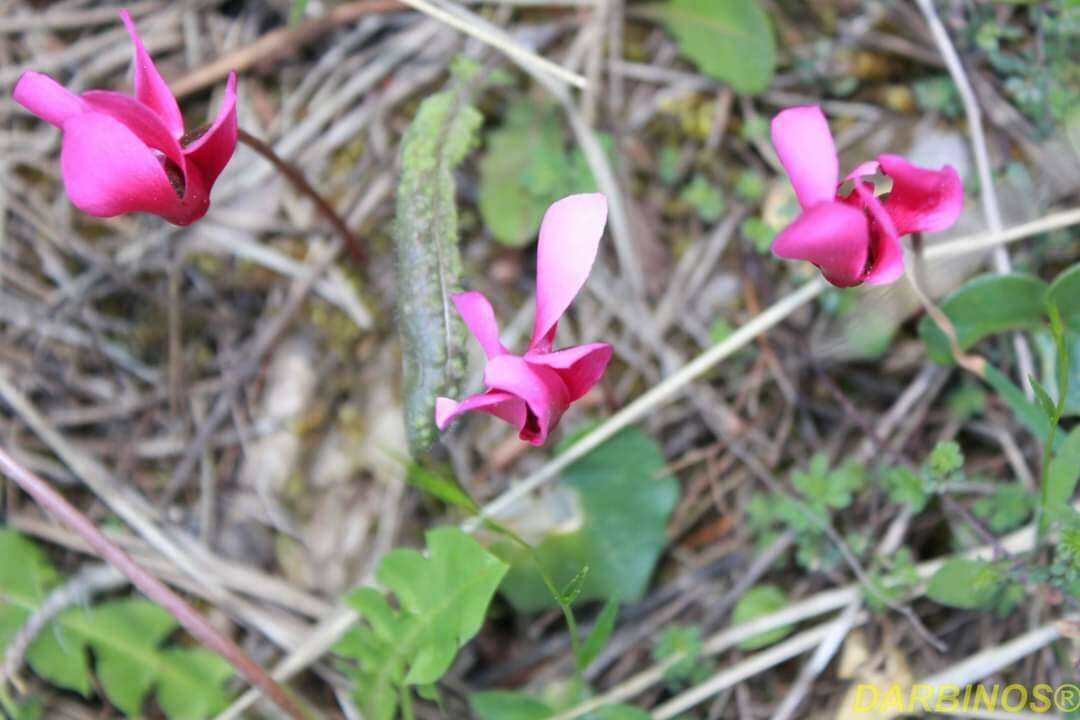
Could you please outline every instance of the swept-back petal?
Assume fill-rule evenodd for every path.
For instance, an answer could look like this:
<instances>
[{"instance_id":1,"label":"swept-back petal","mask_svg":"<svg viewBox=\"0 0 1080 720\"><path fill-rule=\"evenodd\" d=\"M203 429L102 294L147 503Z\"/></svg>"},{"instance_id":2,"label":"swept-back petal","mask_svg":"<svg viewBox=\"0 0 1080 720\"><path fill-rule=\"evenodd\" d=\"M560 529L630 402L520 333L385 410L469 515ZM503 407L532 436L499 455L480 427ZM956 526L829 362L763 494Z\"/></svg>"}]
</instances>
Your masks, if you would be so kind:
<instances>
[{"instance_id":1,"label":"swept-back petal","mask_svg":"<svg viewBox=\"0 0 1080 720\"><path fill-rule=\"evenodd\" d=\"M945 229L951 226L959 216L963 205L963 189L961 181L955 169L948 165L937 171L916 167L899 155L881 155L879 160L883 173L893 179L893 186L884 207L891 217L898 233L902 235L914 232L931 232Z\"/></svg>"},{"instance_id":2,"label":"swept-back petal","mask_svg":"<svg viewBox=\"0 0 1080 720\"><path fill-rule=\"evenodd\" d=\"M838 183L838 160L833 139L824 115L819 106L802 106L786 109L773 118L771 125L772 141L780 160L788 174L800 204L804 209L834 199Z\"/></svg>"},{"instance_id":3,"label":"swept-back petal","mask_svg":"<svg viewBox=\"0 0 1080 720\"><path fill-rule=\"evenodd\" d=\"M110 116L97 113L85 113L71 118L65 123L61 155L61 167L68 195L76 206L91 215L109 217L124 213L144 211L160 215L171 222L182 224L193 219L188 217L190 210L181 203L162 166L149 147L126 126Z\"/></svg>"},{"instance_id":4,"label":"swept-back petal","mask_svg":"<svg viewBox=\"0 0 1080 720\"><path fill-rule=\"evenodd\" d=\"M462 413L474 410L484 412L504 420L516 427L520 431L525 428L527 419L527 409L523 400L509 393L500 391L487 391L487 392L470 396L459 402L443 397L437 397L436 402L435 417L437 426L441 431L446 429L453 420Z\"/></svg>"},{"instance_id":5,"label":"swept-back petal","mask_svg":"<svg viewBox=\"0 0 1080 720\"><path fill-rule=\"evenodd\" d=\"M897 231L889 215L869 186L858 182L855 187L855 196L868 215L869 225L869 245L868 268L864 273L863 282L872 285L880 285L892 283L904 274L903 249L899 241Z\"/></svg>"},{"instance_id":6,"label":"swept-back petal","mask_svg":"<svg viewBox=\"0 0 1080 720\"><path fill-rule=\"evenodd\" d=\"M803 213L777 236L772 247L774 254L781 258L807 260L818 266L827 280L836 286L843 287L858 285L862 280L869 253L869 230L867 218L861 210L846 204L837 202L829 202L816 205Z\"/></svg>"},{"instance_id":7,"label":"swept-back petal","mask_svg":"<svg viewBox=\"0 0 1080 720\"><path fill-rule=\"evenodd\" d=\"M600 380L612 356L613 348L607 343L593 343L573 347L553 352L525 354L524 359L531 365L539 365L555 370L566 386L569 393L569 401L573 402L582 397Z\"/></svg>"},{"instance_id":8,"label":"swept-back petal","mask_svg":"<svg viewBox=\"0 0 1080 720\"><path fill-rule=\"evenodd\" d=\"M475 338L479 341L487 357L491 358L507 353L506 348L500 343L497 322L492 308L486 297L478 291L471 291L452 295L452 299L466 325Z\"/></svg>"},{"instance_id":9,"label":"swept-back petal","mask_svg":"<svg viewBox=\"0 0 1080 720\"><path fill-rule=\"evenodd\" d=\"M877 173L879 169L879 165L877 161L864 161L858 165L850 172L845 176L845 180L855 180L869 175L873 175Z\"/></svg>"},{"instance_id":10,"label":"swept-back petal","mask_svg":"<svg viewBox=\"0 0 1080 720\"><path fill-rule=\"evenodd\" d=\"M537 281L536 312L530 350L546 350L550 348L557 323L583 286L594 264L607 217L607 201L602 193L570 195L552 204L547 210L541 223L537 252Z\"/></svg>"},{"instance_id":11,"label":"swept-back petal","mask_svg":"<svg viewBox=\"0 0 1080 720\"><path fill-rule=\"evenodd\" d=\"M524 400L529 410L527 420L519 435L521 439L536 445L542 445L551 430L569 405L569 391L557 372L547 367L531 365L521 357L507 354L492 358L485 369L484 382L490 389L504 391Z\"/></svg>"},{"instance_id":12,"label":"swept-back petal","mask_svg":"<svg viewBox=\"0 0 1080 720\"><path fill-rule=\"evenodd\" d=\"M175 139L179 139L184 133L183 119L175 98L157 69L139 36L128 10L120 10L120 16L130 36L134 46L134 84L135 98L155 112Z\"/></svg>"},{"instance_id":13,"label":"swept-back petal","mask_svg":"<svg viewBox=\"0 0 1080 720\"><path fill-rule=\"evenodd\" d=\"M171 134L158 115L143 104L132 98L115 91L86 91L82 96L90 110L108 115L124 125L148 146L161 152L178 166L183 172L185 164L179 143Z\"/></svg>"},{"instance_id":14,"label":"swept-back petal","mask_svg":"<svg viewBox=\"0 0 1080 720\"><path fill-rule=\"evenodd\" d=\"M236 74L230 72L221 106L213 123L204 133L184 149L184 153L190 162L198 167L208 188L214 183L232 156L237 143Z\"/></svg>"},{"instance_id":15,"label":"swept-back petal","mask_svg":"<svg viewBox=\"0 0 1080 720\"><path fill-rule=\"evenodd\" d=\"M79 96L69 91L48 75L29 71L23 73L16 82L12 92L13 99L35 115L59 128L68 119L85 111L85 104Z\"/></svg>"}]
</instances>

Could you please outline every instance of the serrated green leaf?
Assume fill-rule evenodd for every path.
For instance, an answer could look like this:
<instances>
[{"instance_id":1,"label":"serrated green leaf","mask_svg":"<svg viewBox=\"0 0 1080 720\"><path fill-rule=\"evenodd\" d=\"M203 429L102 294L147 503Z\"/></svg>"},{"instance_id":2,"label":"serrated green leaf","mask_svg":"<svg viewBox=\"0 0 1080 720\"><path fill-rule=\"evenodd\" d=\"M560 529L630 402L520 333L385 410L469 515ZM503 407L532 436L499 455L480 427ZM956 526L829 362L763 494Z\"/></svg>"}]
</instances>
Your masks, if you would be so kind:
<instances>
[{"instance_id":1,"label":"serrated green leaf","mask_svg":"<svg viewBox=\"0 0 1080 720\"><path fill-rule=\"evenodd\" d=\"M927 588L927 597L943 605L965 609L974 609L990 607L1003 584L1004 577L1000 567L991 562L967 559L954 559L945 562L932 577Z\"/></svg>"},{"instance_id":2,"label":"serrated green leaf","mask_svg":"<svg viewBox=\"0 0 1080 720\"><path fill-rule=\"evenodd\" d=\"M436 396L457 396L465 368L463 350L464 328L449 296L460 290L461 262L459 249L456 185L452 172L474 145L483 116L465 100L465 86L454 80L453 88L425 98L401 142L401 168L393 233L398 263L398 327L402 343L404 404L407 438L413 454L425 453L435 440L434 408Z\"/></svg>"},{"instance_id":3,"label":"serrated green leaf","mask_svg":"<svg viewBox=\"0 0 1080 720\"><path fill-rule=\"evenodd\" d=\"M469 694L469 703L473 713L481 720L546 720L554 715L554 710L540 700L521 693L506 691L487 691Z\"/></svg>"},{"instance_id":4,"label":"serrated green leaf","mask_svg":"<svg viewBox=\"0 0 1080 720\"><path fill-rule=\"evenodd\" d=\"M642 596L665 541L667 519L678 498L678 485L672 477L664 473L665 460L656 442L635 427L621 432L565 470L562 476L562 486L576 492L581 519L573 527L550 533L539 543L536 554L558 584L564 584L584 565L590 568L579 601L616 599L622 602L634 602ZM500 589L510 602L520 611L534 611L550 606L552 601L530 555L512 543L501 541L492 547L513 565Z\"/></svg>"},{"instance_id":5,"label":"serrated green leaf","mask_svg":"<svg viewBox=\"0 0 1080 720\"><path fill-rule=\"evenodd\" d=\"M663 22L678 42L681 52L707 74L725 82L739 93L756 93L768 88L775 71L775 41L770 19L756 0L670 0L664 3L648 6L647 13Z\"/></svg>"},{"instance_id":6,"label":"serrated green leaf","mask_svg":"<svg viewBox=\"0 0 1080 720\"><path fill-rule=\"evenodd\" d=\"M939 479L943 479L949 475L963 468L965 459L960 445L954 441L949 440L936 443L930 454L926 467L931 475Z\"/></svg>"},{"instance_id":7,"label":"serrated green leaf","mask_svg":"<svg viewBox=\"0 0 1080 720\"><path fill-rule=\"evenodd\" d=\"M781 609L788 605L788 598L781 589L773 585L760 585L753 588L744 595L733 610L731 624L736 627L746 624L753 620ZM746 651L758 649L772 644L786 637L792 630L794 626L783 626L753 636L741 642L738 647Z\"/></svg>"},{"instance_id":8,"label":"serrated green leaf","mask_svg":"<svg viewBox=\"0 0 1080 720\"><path fill-rule=\"evenodd\" d=\"M614 629L618 615L619 605L618 601L613 599L607 602L589 633L580 647L577 662L579 668L583 671L592 663L607 643Z\"/></svg>"},{"instance_id":9,"label":"serrated green leaf","mask_svg":"<svg viewBox=\"0 0 1080 720\"><path fill-rule=\"evenodd\" d=\"M965 350L986 337L1009 330L1032 330L1042 327L1045 321L1044 300L1048 284L1033 276L1020 274L982 275L970 281L942 302L940 308L953 324L960 347ZM944 364L952 362L952 355L948 339L930 316L924 316L919 325L919 333L926 345L929 356L936 362Z\"/></svg>"},{"instance_id":10,"label":"serrated green leaf","mask_svg":"<svg viewBox=\"0 0 1080 720\"><path fill-rule=\"evenodd\" d=\"M929 498L923 483L923 479L913 471L905 467L893 467L884 472L883 482L890 499L895 502L909 505L913 512L919 512L925 508Z\"/></svg>"},{"instance_id":11,"label":"serrated green leaf","mask_svg":"<svg viewBox=\"0 0 1080 720\"><path fill-rule=\"evenodd\" d=\"M408 549L395 549L384 557L376 573L377 581L396 596L399 610L393 611L388 603L375 590L361 589L350 594L347 600L376 630L364 626L353 628L335 648L340 654L359 660L360 668L356 674L357 698L372 720L388 720L396 713L398 692L407 686L432 685L446 672L460 647L474 637L482 625L489 604L507 569L506 564L487 551L468 534L456 528L439 528L426 533L427 555Z\"/></svg>"}]
</instances>

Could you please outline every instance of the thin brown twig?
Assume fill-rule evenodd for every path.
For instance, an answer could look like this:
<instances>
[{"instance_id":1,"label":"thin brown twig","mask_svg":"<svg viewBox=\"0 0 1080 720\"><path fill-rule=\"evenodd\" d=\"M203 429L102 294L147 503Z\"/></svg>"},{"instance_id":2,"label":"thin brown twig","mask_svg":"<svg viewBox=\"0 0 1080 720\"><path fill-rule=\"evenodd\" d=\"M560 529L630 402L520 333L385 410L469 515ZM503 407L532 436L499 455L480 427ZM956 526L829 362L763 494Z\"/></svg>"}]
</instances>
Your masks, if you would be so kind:
<instances>
[{"instance_id":1,"label":"thin brown twig","mask_svg":"<svg viewBox=\"0 0 1080 720\"><path fill-rule=\"evenodd\" d=\"M404 9L402 3L397 0L362 0L336 6L319 17L308 20L294 27L283 27L262 35L254 42L222 56L171 83L170 88L177 97L186 96L224 80L230 72L240 73L260 63L275 59L296 48L325 35L336 27L355 21L366 15Z\"/></svg>"},{"instance_id":2,"label":"thin brown twig","mask_svg":"<svg viewBox=\"0 0 1080 720\"><path fill-rule=\"evenodd\" d=\"M287 178L294 187L308 197L342 237L349 253L357 263L364 263L366 256L359 238L349 230L344 220L322 195L311 185L296 167L278 155L272 146L238 127L238 139L272 164L277 171Z\"/></svg>"},{"instance_id":3,"label":"thin brown twig","mask_svg":"<svg viewBox=\"0 0 1080 720\"><path fill-rule=\"evenodd\" d=\"M219 632L169 587L145 570L101 532L88 517L73 506L44 480L18 463L4 449L0 448L0 470L45 508L80 536L104 559L119 570L144 594L174 616L191 635L229 662L246 680L258 688L288 715L296 720L305 720L309 717L294 698L230 639Z\"/></svg>"}]
</instances>

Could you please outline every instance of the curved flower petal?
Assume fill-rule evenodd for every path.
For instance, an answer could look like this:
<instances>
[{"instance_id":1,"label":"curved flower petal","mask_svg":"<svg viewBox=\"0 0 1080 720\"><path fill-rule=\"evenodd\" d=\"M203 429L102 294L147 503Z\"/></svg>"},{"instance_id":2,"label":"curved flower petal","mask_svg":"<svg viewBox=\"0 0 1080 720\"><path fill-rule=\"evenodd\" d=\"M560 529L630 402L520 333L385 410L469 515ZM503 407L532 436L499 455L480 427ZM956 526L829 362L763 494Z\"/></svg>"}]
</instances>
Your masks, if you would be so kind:
<instances>
[{"instance_id":1,"label":"curved flower petal","mask_svg":"<svg viewBox=\"0 0 1080 720\"><path fill-rule=\"evenodd\" d=\"M506 353L507 349L500 343L497 322L492 308L486 297L478 291L471 291L452 295L452 299L466 325L475 338L479 341L489 359Z\"/></svg>"},{"instance_id":2,"label":"curved flower petal","mask_svg":"<svg viewBox=\"0 0 1080 720\"><path fill-rule=\"evenodd\" d=\"M824 115L819 106L801 106L784 110L774 117L771 124L772 141L780 160L788 174L800 204L805 210L819 203L830 201L835 197L839 174L837 154L831 133Z\"/></svg>"},{"instance_id":3,"label":"curved flower petal","mask_svg":"<svg viewBox=\"0 0 1080 720\"><path fill-rule=\"evenodd\" d=\"M855 194L862 206L868 214L870 239L869 244L868 267L864 273L863 282L872 285L882 285L892 283L904 274L903 249L898 238L898 234L890 216L870 187L862 182L855 185Z\"/></svg>"},{"instance_id":4,"label":"curved flower petal","mask_svg":"<svg viewBox=\"0 0 1080 720\"><path fill-rule=\"evenodd\" d=\"M569 405L569 392L557 372L547 367L533 366L520 357L508 354L495 357L489 361L485 370L484 381L489 388L506 392L522 399L527 405L529 412L524 426L519 434L520 438L535 445L541 445Z\"/></svg>"},{"instance_id":5,"label":"curved flower petal","mask_svg":"<svg viewBox=\"0 0 1080 720\"><path fill-rule=\"evenodd\" d=\"M20 76L13 89L12 96L14 100L38 117L58 127L62 126L66 120L85 111L85 104L80 97L65 88L48 75L27 70Z\"/></svg>"},{"instance_id":6,"label":"curved flower petal","mask_svg":"<svg viewBox=\"0 0 1080 720\"><path fill-rule=\"evenodd\" d=\"M236 85L236 74L230 72L221 106L213 123L207 130L184 149L184 153L190 162L197 166L207 187L211 187L232 156L237 142Z\"/></svg>"},{"instance_id":7,"label":"curved flower petal","mask_svg":"<svg viewBox=\"0 0 1080 720\"><path fill-rule=\"evenodd\" d=\"M109 217L124 213L143 211L157 214L172 222L180 224L194 220L189 215L192 209L181 203L160 162L149 148L126 126L110 116L96 113L87 113L70 118L65 124L61 155L61 168L68 194L75 205L91 215Z\"/></svg>"},{"instance_id":8,"label":"curved flower petal","mask_svg":"<svg viewBox=\"0 0 1080 720\"><path fill-rule=\"evenodd\" d=\"M82 97L90 110L110 116L124 125L149 147L161 152L183 170L185 165L179 142L173 137L158 115L143 104L131 97L115 92L94 90L85 92Z\"/></svg>"},{"instance_id":9,"label":"curved flower petal","mask_svg":"<svg viewBox=\"0 0 1080 720\"><path fill-rule=\"evenodd\" d=\"M845 181L854 180L867 176L876 174L879 170L879 165L877 161L866 161L856 166L845 178Z\"/></svg>"},{"instance_id":10,"label":"curved flower petal","mask_svg":"<svg viewBox=\"0 0 1080 720\"><path fill-rule=\"evenodd\" d=\"M120 15L134 45L134 84L135 98L156 113L175 139L179 139L184 133L183 120L176 100L158 71L140 38L128 10L121 10Z\"/></svg>"},{"instance_id":11,"label":"curved flower petal","mask_svg":"<svg viewBox=\"0 0 1080 720\"><path fill-rule=\"evenodd\" d=\"M489 391L470 396L459 402L443 397L437 397L436 402L435 417L437 426L442 432L458 416L465 412L476 410L495 416L508 422L520 431L526 427L527 409L523 400L509 393L500 391Z\"/></svg>"},{"instance_id":12,"label":"curved flower petal","mask_svg":"<svg viewBox=\"0 0 1080 720\"><path fill-rule=\"evenodd\" d=\"M963 189L961 181L955 169L948 165L937 171L919 168L898 155L881 155L879 160L883 173L893 179L893 186L885 205L899 234L939 231L950 227L959 216L963 205Z\"/></svg>"},{"instance_id":13,"label":"curved flower petal","mask_svg":"<svg viewBox=\"0 0 1080 720\"><path fill-rule=\"evenodd\" d=\"M816 205L803 213L777 236L772 247L773 253L781 258L807 260L818 266L828 281L836 286L843 287L858 285L862 280L869 253L869 229L867 219L861 210L841 202L829 202Z\"/></svg>"},{"instance_id":14,"label":"curved flower petal","mask_svg":"<svg viewBox=\"0 0 1080 720\"><path fill-rule=\"evenodd\" d=\"M569 401L573 402L582 397L600 380L612 356L613 349L608 343L594 343L573 347L554 352L525 354L524 358L527 363L546 367L555 370L566 386L569 393Z\"/></svg>"},{"instance_id":15,"label":"curved flower petal","mask_svg":"<svg viewBox=\"0 0 1080 720\"><path fill-rule=\"evenodd\" d=\"M550 348L558 321L583 286L594 264L607 216L607 201L602 193L571 195L556 202L548 208L541 223L537 252L537 279L536 312L530 350L546 350Z\"/></svg>"}]
</instances>

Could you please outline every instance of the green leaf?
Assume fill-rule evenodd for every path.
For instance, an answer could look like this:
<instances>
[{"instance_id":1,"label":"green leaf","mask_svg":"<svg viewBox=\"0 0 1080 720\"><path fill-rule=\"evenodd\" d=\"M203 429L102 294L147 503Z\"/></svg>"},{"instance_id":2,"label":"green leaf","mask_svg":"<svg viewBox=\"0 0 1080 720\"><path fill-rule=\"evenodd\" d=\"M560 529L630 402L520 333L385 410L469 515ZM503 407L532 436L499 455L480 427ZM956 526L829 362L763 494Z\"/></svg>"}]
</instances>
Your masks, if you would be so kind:
<instances>
[{"instance_id":1,"label":"green leaf","mask_svg":"<svg viewBox=\"0 0 1080 720\"><path fill-rule=\"evenodd\" d=\"M1032 330L1042 327L1044 321L1044 299L1048 285L1036 277L1020 274L999 275L983 275L975 278L949 296L940 307L953 324L961 350L966 350L981 340L994 334L1017 329ZM924 316L919 325L919 333L926 344L929 356L935 361L943 364L952 362L952 355L948 339L929 316Z\"/></svg>"},{"instance_id":2,"label":"green leaf","mask_svg":"<svg viewBox=\"0 0 1080 720\"><path fill-rule=\"evenodd\" d=\"M922 479L918 474L905 467L891 467L883 474L883 483L890 499L895 502L908 505L913 511L917 513L924 509L929 498Z\"/></svg>"},{"instance_id":3,"label":"green leaf","mask_svg":"<svg viewBox=\"0 0 1080 720\"><path fill-rule=\"evenodd\" d=\"M1049 422L1038 406L1027 399L1021 390L993 365L986 365L986 381L1008 405L1019 422L1041 442L1045 441L1049 434Z\"/></svg>"},{"instance_id":4,"label":"green leaf","mask_svg":"<svg viewBox=\"0 0 1080 720\"><path fill-rule=\"evenodd\" d=\"M653 716L649 713L641 709L631 706L623 704L606 706L598 710L595 714L596 720L651 720Z\"/></svg>"},{"instance_id":5,"label":"green leaf","mask_svg":"<svg viewBox=\"0 0 1080 720\"><path fill-rule=\"evenodd\" d=\"M406 478L408 483L450 505L458 507L474 515L480 512L479 506L455 478L449 478L428 470L417 463L409 463Z\"/></svg>"},{"instance_id":6,"label":"green leaf","mask_svg":"<svg viewBox=\"0 0 1080 720\"><path fill-rule=\"evenodd\" d=\"M670 0L648 7L647 14L660 20L677 40L682 53L697 65L704 73L727 83L736 91L742 93L755 93L767 89L775 72L776 52L773 30L769 18L757 0Z\"/></svg>"},{"instance_id":7,"label":"green leaf","mask_svg":"<svg viewBox=\"0 0 1080 720\"><path fill-rule=\"evenodd\" d=\"M73 607L63 612L39 634L28 650L27 662L36 674L57 686L91 697L94 687L94 672L108 701L129 718L142 716L147 697L155 690L158 703L170 719L200 718L215 714L226 705L230 697L223 686L234 670L214 653L201 649L161 648L162 644L178 627L177 621L163 609L147 600L131 598L104 602L91 608ZM0 528L0 649L5 646L61 579L35 544L10 530Z\"/></svg>"},{"instance_id":8,"label":"green leaf","mask_svg":"<svg viewBox=\"0 0 1080 720\"><path fill-rule=\"evenodd\" d=\"M1073 496L1077 483L1080 478L1080 426L1074 428L1058 446L1056 454L1050 464L1047 474L1047 512L1056 507L1060 507L1067 504Z\"/></svg>"},{"instance_id":9,"label":"green leaf","mask_svg":"<svg viewBox=\"0 0 1080 720\"><path fill-rule=\"evenodd\" d=\"M993 494L979 499L972 505L972 511L976 517L987 521L991 530L996 533L1006 532L1018 527L1026 521L1034 506L1034 498L1020 485L1013 484L998 487Z\"/></svg>"},{"instance_id":10,"label":"green leaf","mask_svg":"<svg viewBox=\"0 0 1080 720\"><path fill-rule=\"evenodd\" d=\"M1046 301L1056 304L1061 313L1061 320L1067 328L1074 332L1080 332L1080 263L1076 263L1059 274L1046 290Z\"/></svg>"},{"instance_id":11,"label":"green leaf","mask_svg":"<svg viewBox=\"0 0 1080 720\"><path fill-rule=\"evenodd\" d=\"M986 608L992 605L1005 580L1001 567L986 561L967 559L954 559L945 562L932 577L927 588L927 597L941 604L964 609Z\"/></svg>"},{"instance_id":12,"label":"green leaf","mask_svg":"<svg viewBox=\"0 0 1080 720\"><path fill-rule=\"evenodd\" d=\"M543 702L525 694L507 691L488 691L469 694L469 703L472 710L479 720L546 720L554 715L554 710Z\"/></svg>"},{"instance_id":13,"label":"green leaf","mask_svg":"<svg viewBox=\"0 0 1080 720\"><path fill-rule=\"evenodd\" d=\"M734 627L746 624L758 618L782 609L788 605L788 598L781 589L773 585L760 585L753 588L744 595L733 610L731 622ZM792 630L794 626L783 626L753 636L741 642L738 647L745 651L755 650L772 644L786 637Z\"/></svg>"},{"instance_id":14,"label":"green leaf","mask_svg":"<svg viewBox=\"0 0 1080 720\"><path fill-rule=\"evenodd\" d=\"M705 176L699 174L694 176L690 182L682 191L679 196L680 201L688 205L695 210L701 220L708 223L715 222L723 215L726 205L722 191Z\"/></svg>"},{"instance_id":15,"label":"green leaf","mask_svg":"<svg viewBox=\"0 0 1080 720\"><path fill-rule=\"evenodd\" d=\"M502 126L487 135L486 149L479 162L480 179L478 206L485 225L499 243L519 247L531 243L536 236L543 215L549 204L565 193L570 160L564 147L564 134L559 114L550 106L538 107L534 101L523 99L511 104Z\"/></svg>"},{"instance_id":16,"label":"green leaf","mask_svg":"<svg viewBox=\"0 0 1080 720\"><path fill-rule=\"evenodd\" d=\"M795 471L792 475L792 484L815 509L833 508L841 509L849 506L852 500L852 493L864 486L863 466L851 460L840 467L830 471L827 456L820 452L812 457L808 471Z\"/></svg>"},{"instance_id":17,"label":"green leaf","mask_svg":"<svg viewBox=\"0 0 1080 720\"><path fill-rule=\"evenodd\" d=\"M932 450L927 465L930 474L939 479L943 479L962 468L964 463L964 456L959 444L954 441L939 441Z\"/></svg>"},{"instance_id":18,"label":"green leaf","mask_svg":"<svg viewBox=\"0 0 1080 720\"><path fill-rule=\"evenodd\" d=\"M677 655L682 656L663 672L666 682L672 683L690 679L698 664L702 646L701 629L695 626L675 624L664 628L652 651L653 659L659 663Z\"/></svg>"},{"instance_id":19,"label":"green leaf","mask_svg":"<svg viewBox=\"0 0 1080 720\"><path fill-rule=\"evenodd\" d=\"M507 569L507 565L490 553L466 533L456 528L439 528L426 533L427 556L410 549L394 549L384 557L376 573L376 580L396 596L398 609L394 610L381 593L370 588L361 588L347 595L346 602L366 619L366 624L355 627L334 647L336 653L359 661L359 669L354 675L357 699L364 707L365 716L377 720L390 720L396 712L399 692L412 685L432 685L446 672L460 648L480 630L492 598Z\"/></svg>"},{"instance_id":20,"label":"green leaf","mask_svg":"<svg viewBox=\"0 0 1080 720\"><path fill-rule=\"evenodd\" d=\"M1030 374L1028 378L1031 385L1040 408L1051 424L1056 424L1058 419L1056 403L1050 396L1039 380Z\"/></svg>"},{"instance_id":21,"label":"green leaf","mask_svg":"<svg viewBox=\"0 0 1080 720\"><path fill-rule=\"evenodd\" d=\"M563 604L570 605L575 602L581 593L585 580L588 575L589 566L585 566L568 581L560 592L561 600Z\"/></svg>"},{"instance_id":22,"label":"green leaf","mask_svg":"<svg viewBox=\"0 0 1080 720\"><path fill-rule=\"evenodd\" d=\"M584 565L590 568L579 601L616 599L621 602L634 602L642 596L666 539L667 519L678 498L678 485L672 477L664 472L665 460L656 442L635 427L619 433L565 470L560 487L573 491L576 500L573 520L558 525L539 541L536 553L558 586L564 584ZM510 602L520 611L533 611L549 607L552 601L529 553L506 541L500 541L492 548L513 565L500 589Z\"/></svg>"},{"instance_id":23,"label":"green leaf","mask_svg":"<svg viewBox=\"0 0 1080 720\"><path fill-rule=\"evenodd\" d=\"M397 189L397 204L393 234L398 263L398 326L402 344L403 370L403 395L408 443L414 455L426 452L438 434L433 421L436 396L456 396L466 367L463 354L464 328L455 309L451 305L450 294L460 291L461 264L453 171L474 145L483 116L466 101L466 85L454 80L451 89L425 98L404 136L401 148L401 174Z\"/></svg>"},{"instance_id":24,"label":"green leaf","mask_svg":"<svg viewBox=\"0 0 1080 720\"><path fill-rule=\"evenodd\" d=\"M579 668L583 671L592 663L607 643L614 629L618 615L619 605L617 600L612 599L606 604L580 647L577 662Z\"/></svg>"}]
</instances>

